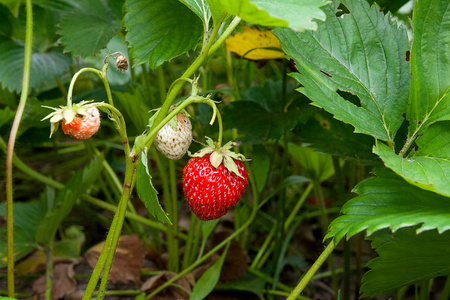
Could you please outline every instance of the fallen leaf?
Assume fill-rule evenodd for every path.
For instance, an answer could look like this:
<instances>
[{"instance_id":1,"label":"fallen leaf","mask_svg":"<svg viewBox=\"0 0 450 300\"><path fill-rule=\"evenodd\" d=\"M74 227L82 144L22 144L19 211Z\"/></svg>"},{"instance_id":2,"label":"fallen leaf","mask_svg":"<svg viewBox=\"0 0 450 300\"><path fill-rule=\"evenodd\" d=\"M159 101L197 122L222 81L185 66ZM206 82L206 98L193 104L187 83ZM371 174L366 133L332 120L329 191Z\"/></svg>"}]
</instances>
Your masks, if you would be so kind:
<instances>
[{"instance_id":1,"label":"fallen leaf","mask_svg":"<svg viewBox=\"0 0 450 300\"><path fill-rule=\"evenodd\" d=\"M256 28L251 28L245 24L243 33L237 33L227 39L225 43L226 49L239 55L240 56L250 60L258 60L281 59L284 57L284 53L281 49L281 44L277 37L270 31L261 31ZM272 50L274 49L280 49L278 50Z\"/></svg>"},{"instance_id":2,"label":"fallen leaf","mask_svg":"<svg viewBox=\"0 0 450 300\"><path fill-rule=\"evenodd\" d=\"M151 299L158 300L168 300L189 299L189 294L191 291L192 285L186 277L182 277L176 281L176 282L165 289ZM145 281L141 287L141 291L148 293L150 293L157 288L169 280L177 276L177 273L167 271L152 277Z\"/></svg>"},{"instance_id":3,"label":"fallen leaf","mask_svg":"<svg viewBox=\"0 0 450 300\"><path fill-rule=\"evenodd\" d=\"M230 282L245 278L245 273L249 266L250 258L247 253L247 250L243 248L239 242L235 240L232 240L229 248L221 271L221 275L219 280L222 282ZM218 244L226 238L231 233L227 232L218 232L214 237L214 243Z\"/></svg>"},{"instance_id":4,"label":"fallen leaf","mask_svg":"<svg viewBox=\"0 0 450 300\"><path fill-rule=\"evenodd\" d=\"M67 264L62 263L54 266L52 280L52 286L51 299L54 300L61 299L72 292L76 291L76 282L74 278L73 263ZM45 297L46 285L46 275L44 274L36 280L33 284L33 299L43 300L47 298Z\"/></svg>"},{"instance_id":5,"label":"fallen leaf","mask_svg":"<svg viewBox=\"0 0 450 300\"><path fill-rule=\"evenodd\" d=\"M144 256L145 256L143 244L136 233L132 235L128 235L120 236L119 239L110 273L109 280L114 283L120 282L127 283L129 280L136 284L140 284L140 270L144 264ZM89 265L94 268L100 254L104 246L104 242L96 245L91 248L85 253L85 257Z\"/></svg>"}]
</instances>

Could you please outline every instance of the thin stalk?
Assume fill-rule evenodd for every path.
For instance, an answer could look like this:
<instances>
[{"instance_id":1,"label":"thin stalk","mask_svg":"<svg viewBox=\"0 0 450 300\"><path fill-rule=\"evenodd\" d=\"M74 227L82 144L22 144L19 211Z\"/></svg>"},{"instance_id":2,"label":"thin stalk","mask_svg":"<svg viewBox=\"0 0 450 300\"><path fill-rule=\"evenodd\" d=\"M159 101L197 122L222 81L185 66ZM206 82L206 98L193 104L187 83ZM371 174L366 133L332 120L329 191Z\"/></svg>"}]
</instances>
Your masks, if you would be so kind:
<instances>
[{"instance_id":1,"label":"thin stalk","mask_svg":"<svg viewBox=\"0 0 450 300\"><path fill-rule=\"evenodd\" d=\"M22 81L22 86L20 100L10 133L7 149L6 162L6 196L7 218L7 272L8 276L7 281L8 296L14 299L14 257L13 214L13 191L12 172L14 148L20 123L28 97L30 75L32 47L33 25L33 21L32 0L26 0L26 30L24 52L24 61Z\"/></svg>"},{"instance_id":2,"label":"thin stalk","mask_svg":"<svg viewBox=\"0 0 450 300\"><path fill-rule=\"evenodd\" d=\"M49 243L46 253L47 258L46 269L46 285L45 298L48 300L52 299L51 298L52 287L53 267L53 238Z\"/></svg>"},{"instance_id":3,"label":"thin stalk","mask_svg":"<svg viewBox=\"0 0 450 300\"><path fill-rule=\"evenodd\" d=\"M168 229L171 231L170 238L173 239L172 244L173 244L172 257L169 252L169 264L171 260L173 268L174 266L173 272L177 273L179 269L179 254L178 249L179 251L178 234L178 209L177 202L178 196L177 189L176 166L175 162L171 159L169 162L170 187L170 196L171 194L169 206L171 207L171 219L172 225L169 225Z\"/></svg>"},{"instance_id":4,"label":"thin stalk","mask_svg":"<svg viewBox=\"0 0 450 300\"><path fill-rule=\"evenodd\" d=\"M450 276L447 276L444 287L443 288L441 292L441 294L439 300L443 300L450 299Z\"/></svg>"},{"instance_id":5,"label":"thin stalk","mask_svg":"<svg viewBox=\"0 0 450 300\"><path fill-rule=\"evenodd\" d=\"M307 272L292 292L287 299L288 300L292 300L296 299L305 288L307 285L312 279L314 275L319 269L323 264L332 252L334 249L336 245L333 239Z\"/></svg>"},{"instance_id":6,"label":"thin stalk","mask_svg":"<svg viewBox=\"0 0 450 300\"><path fill-rule=\"evenodd\" d=\"M103 270L106 278L109 274L118 240L120 235L129 198L130 198L133 181L134 172L137 162L133 162L130 156L130 148L127 135L125 122L122 115L118 109L111 105L106 103L99 103L98 105L109 109L117 120L116 127L121 137L126 159L126 170L122 196L120 200L110 229L102 250L90 279L84 295L83 300L91 299L98 281ZM99 291L106 289L106 284L107 280L102 280ZM103 294L99 293L98 299L103 299Z\"/></svg>"},{"instance_id":7,"label":"thin stalk","mask_svg":"<svg viewBox=\"0 0 450 300\"><path fill-rule=\"evenodd\" d=\"M193 242L194 236L197 220L196 216L192 213L191 214L190 222L189 224L188 235L186 241L185 247L184 248L185 250L183 255L182 268L183 270L187 268L191 262L190 260L191 256Z\"/></svg>"},{"instance_id":8,"label":"thin stalk","mask_svg":"<svg viewBox=\"0 0 450 300\"><path fill-rule=\"evenodd\" d=\"M313 183L309 183L305 190L288 217L285 222L284 229L285 231L290 226L297 214L313 188ZM250 267L259 269L263 265L262 260L264 253L271 242L275 232L276 228L277 227L273 227L271 231L266 238L265 242L263 244L255 257Z\"/></svg>"}]
</instances>

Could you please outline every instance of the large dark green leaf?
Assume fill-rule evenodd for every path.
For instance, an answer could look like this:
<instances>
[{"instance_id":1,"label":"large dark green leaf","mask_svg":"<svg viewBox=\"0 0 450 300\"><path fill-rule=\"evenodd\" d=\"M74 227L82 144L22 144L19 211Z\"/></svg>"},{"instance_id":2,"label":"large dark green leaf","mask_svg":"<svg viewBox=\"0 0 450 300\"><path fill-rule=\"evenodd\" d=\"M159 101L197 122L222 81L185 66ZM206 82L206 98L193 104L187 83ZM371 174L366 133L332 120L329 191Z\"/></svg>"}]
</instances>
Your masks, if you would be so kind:
<instances>
[{"instance_id":1,"label":"large dark green leaf","mask_svg":"<svg viewBox=\"0 0 450 300\"><path fill-rule=\"evenodd\" d=\"M77 199L90 188L90 187L98 178L102 169L103 157L100 153L91 160L91 162L82 169L76 172L59 193L53 204L53 207L49 207L44 219L42 221L37 228L36 236L35 237L37 242L46 246L53 239L62 221L65 219L72 209Z\"/></svg>"},{"instance_id":2,"label":"large dark green leaf","mask_svg":"<svg viewBox=\"0 0 450 300\"><path fill-rule=\"evenodd\" d=\"M289 29L277 29L273 32L279 38L286 53L296 61L299 72L291 75L304 86L298 90L311 99L314 105L321 107L333 114L335 118L354 126L357 132L372 135L383 140L393 141L395 135L403 121L402 114L406 111L410 78L409 66L405 59L405 54L409 47L406 31L403 26L399 26L387 16L382 13L376 5L370 7L366 1L347 0L343 2L351 13L336 17L338 2L324 7L327 14L327 21L319 24L317 31L311 32L297 33ZM353 103L343 98L343 91L359 97L359 103Z\"/></svg>"},{"instance_id":3,"label":"large dark green leaf","mask_svg":"<svg viewBox=\"0 0 450 300\"><path fill-rule=\"evenodd\" d=\"M307 105L302 105L295 97L297 96L293 92L293 86L289 84L287 87L286 103L292 100L292 104L285 110L282 98L282 83L268 80L263 86L256 86L247 91L242 94L242 98L249 101L236 101L223 108L224 124L227 129L232 128L237 128L239 133L243 135L241 140L246 143L260 143L272 139L279 139L283 135L284 131L293 129L298 123L306 120L310 116L310 110Z\"/></svg>"},{"instance_id":4,"label":"large dark green leaf","mask_svg":"<svg viewBox=\"0 0 450 300\"><path fill-rule=\"evenodd\" d=\"M411 66L412 80L407 117L410 121L409 136L412 137L420 135L430 124L440 120L450 120L450 33L450 2L447 0L422 0L415 3L413 24L414 35L411 53Z\"/></svg>"},{"instance_id":5,"label":"large dark green leaf","mask_svg":"<svg viewBox=\"0 0 450 300\"><path fill-rule=\"evenodd\" d=\"M36 246L35 239L34 239L38 225L45 216L47 208L46 202L41 200L42 201L19 202L14 204L13 216L14 215L13 221L14 223L14 253L15 261L29 254ZM6 228L0 228L0 267L6 266L7 258ZM0 216L6 218L6 205L4 202L0 204Z\"/></svg>"},{"instance_id":6,"label":"large dark green leaf","mask_svg":"<svg viewBox=\"0 0 450 300\"><path fill-rule=\"evenodd\" d=\"M427 191L410 184L400 177L387 169L379 169L374 172L377 176L365 180L356 186L354 190L359 196L349 201L343 206L342 211L345 215L339 217L330 224L330 230L325 238L334 237L339 240L346 234L348 238L364 230L370 235L376 231L385 228L389 228L395 231L401 228L419 225L416 232L422 232L427 230L436 229L441 233L450 229L450 224L448 221L450 217L450 198L442 196L432 192Z\"/></svg>"},{"instance_id":7,"label":"large dark green leaf","mask_svg":"<svg viewBox=\"0 0 450 300\"><path fill-rule=\"evenodd\" d=\"M244 20L250 23L268 26L272 26L289 27L295 30L302 31L306 29L316 30L317 25L314 19L325 20L325 13L319 8L329 3L329 1L319 0L300 1L294 0L275 1L255 0L220 0L218 1L230 14L239 16Z\"/></svg>"},{"instance_id":8,"label":"large dark green leaf","mask_svg":"<svg viewBox=\"0 0 450 300\"><path fill-rule=\"evenodd\" d=\"M318 112L304 124L299 125L294 129L294 133L304 142L310 144L310 147L318 151L331 154L359 160L367 164L371 164L380 163L380 160L372 152L372 148L375 140L369 136L361 134L355 134L353 127L337 120L332 117L332 115L322 110Z\"/></svg>"},{"instance_id":9,"label":"large dark green leaf","mask_svg":"<svg viewBox=\"0 0 450 300\"><path fill-rule=\"evenodd\" d=\"M202 21L186 6L176 0L167 0L163 1L155 0L127 0L124 7L126 14L124 18L124 24L127 31L126 38L131 48L130 52L136 64L140 64L149 61L151 69L154 69L166 61L185 53L192 49L197 43L203 31L202 26Z\"/></svg>"},{"instance_id":10,"label":"large dark green leaf","mask_svg":"<svg viewBox=\"0 0 450 300\"><path fill-rule=\"evenodd\" d=\"M413 228L409 228L400 230L394 233L388 230L384 230L377 232L371 237L372 245L380 256L370 261L368 265L371 270L366 273L363 278L364 285L360 289L364 296L369 296L381 295L393 292L402 286L414 284L419 282L441 276L445 276L450 274L450 238L450 233L446 232L441 234L434 230L417 234Z\"/></svg>"},{"instance_id":11,"label":"large dark green leaf","mask_svg":"<svg viewBox=\"0 0 450 300\"><path fill-rule=\"evenodd\" d=\"M393 13L397 12L402 6L406 4L409 0L379 0L373 1L375 0L371 0L367 1L372 5L375 1L380 7L382 11L383 10L385 12L389 11Z\"/></svg>"},{"instance_id":12,"label":"large dark green leaf","mask_svg":"<svg viewBox=\"0 0 450 300\"><path fill-rule=\"evenodd\" d=\"M139 196L143 202L147 209L150 215L154 217L161 222L165 222L171 225L171 222L167 215L164 211L159 202L157 195L158 193L154 187L151 180L152 178L150 174L148 164L147 153L148 152L144 151L140 156L140 160L136 170L136 188Z\"/></svg>"},{"instance_id":13,"label":"large dark green leaf","mask_svg":"<svg viewBox=\"0 0 450 300\"><path fill-rule=\"evenodd\" d=\"M74 55L79 55L84 57L96 54L100 51L121 28L119 22L116 17L104 3L99 0L82 0L77 3L77 7L69 13L63 15L62 20L60 25L61 43L65 45L65 51L70 52Z\"/></svg>"},{"instance_id":14,"label":"large dark green leaf","mask_svg":"<svg viewBox=\"0 0 450 300\"><path fill-rule=\"evenodd\" d=\"M56 86L55 78L57 78L69 70L68 68L72 62L70 56L56 50L51 50L53 51L42 53L33 52L32 55L30 75L30 89L34 89L38 91L45 89L51 88ZM0 81L3 87L7 88L11 91L20 92L22 79L24 58L24 47L21 43L0 37L0 65L2 66L0 69Z\"/></svg>"}]
</instances>

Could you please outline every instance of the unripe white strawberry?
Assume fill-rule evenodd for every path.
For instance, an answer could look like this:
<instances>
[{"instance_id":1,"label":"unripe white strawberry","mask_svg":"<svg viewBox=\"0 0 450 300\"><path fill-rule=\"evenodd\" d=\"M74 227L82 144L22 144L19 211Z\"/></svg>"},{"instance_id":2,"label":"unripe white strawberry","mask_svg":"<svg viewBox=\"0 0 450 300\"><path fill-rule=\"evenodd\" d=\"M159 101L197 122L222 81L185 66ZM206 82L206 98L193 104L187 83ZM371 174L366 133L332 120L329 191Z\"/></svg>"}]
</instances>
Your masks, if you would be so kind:
<instances>
[{"instance_id":1,"label":"unripe white strawberry","mask_svg":"<svg viewBox=\"0 0 450 300\"><path fill-rule=\"evenodd\" d=\"M186 115L182 113L178 113L173 119L162 127L158 132L154 140L156 148L163 154L168 158L173 160L177 160L183 157L187 151L192 141L192 127L191 123L189 119Z\"/></svg>"}]
</instances>

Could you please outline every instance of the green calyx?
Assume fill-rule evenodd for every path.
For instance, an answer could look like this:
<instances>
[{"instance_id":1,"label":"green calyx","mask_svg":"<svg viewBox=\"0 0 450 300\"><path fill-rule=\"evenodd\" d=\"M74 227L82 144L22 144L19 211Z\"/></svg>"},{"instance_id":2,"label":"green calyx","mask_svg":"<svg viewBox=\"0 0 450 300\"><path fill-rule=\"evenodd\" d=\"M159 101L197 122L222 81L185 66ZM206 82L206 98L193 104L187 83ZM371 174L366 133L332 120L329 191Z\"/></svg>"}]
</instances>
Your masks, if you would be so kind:
<instances>
[{"instance_id":1,"label":"green calyx","mask_svg":"<svg viewBox=\"0 0 450 300\"><path fill-rule=\"evenodd\" d=\"M211 164L214 168L218 168L222 163L227 170L233 173L242 178L243 178L239 172L238 168L234 160L245 161L250 161L243 154L234 152L230 150L232 147L236 147L237 143L233 141L230 141L222 147L218 148L216 143L209 137L206 137L207 146L194 154L188 154L192 157L203 157L208 154L210 154L210 160Z\"/></svg>"}]
</instances>

